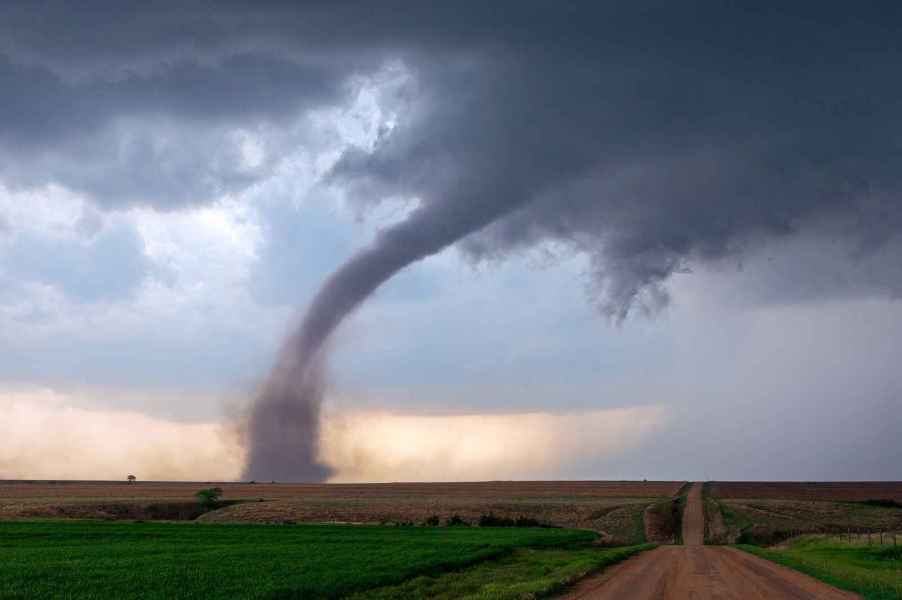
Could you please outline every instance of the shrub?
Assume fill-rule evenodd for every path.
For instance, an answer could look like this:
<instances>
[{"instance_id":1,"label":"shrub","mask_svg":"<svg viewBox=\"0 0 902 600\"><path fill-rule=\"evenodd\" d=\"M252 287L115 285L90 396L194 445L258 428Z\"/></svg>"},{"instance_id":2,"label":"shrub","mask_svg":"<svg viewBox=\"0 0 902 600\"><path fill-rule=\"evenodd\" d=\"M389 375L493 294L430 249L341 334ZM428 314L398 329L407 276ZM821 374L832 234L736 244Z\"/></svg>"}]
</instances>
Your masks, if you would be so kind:
<instances>
[{"instance_id":1,"label":"shrub","mask_svg":"<svg viewBox=\"0 0 902 600\"><path fill-rule=\"evenodd\" d=\"M892 499L869 499L861 502L861 504L872 506L888 508L902 508L902 503Z\"/></svg>"},{"instance_id":2,"label":"shrub","mask_svg":"<svg viewBox=\"0 0 902 600\"><path fill-rule=\"evenodd\" d=\"M551 527L550 525L544 524L533 518L522 516L516 519L515 524L516 527Z\"/></svg>"},{"instance_id":3,"label":"shrub","mask_svg":"<svg viewBox=\"0 0 902 600\"><path fill-rule=\"evenodd\" d=\"M549 527L532 517L521 516L514 519L506 517L500 517L490 513L481 515L479 521L479 527L519 527L523 528L538 527Z\"/></svg>"},{"instance_id":4,"label":"shrub","mask_svg":"<svg viewBox=\"0 0 902 600\"><path fill-rule=\"evenodd\" d=\"M203 507L210 508L216 506L223 492L221 488L217 487L211 488L203 489L195 493L195 496Z\"/></svg>"},{"instance_id":5,"label":"shrub","mask_svg":"<svg viewBox=\"0 0 902 600\"><path fill-rule=\"evenodd\" d=\"M424 524L426 526L433 527L437 527L440 523L440 519L438 515L433 514L425 519Z\"/></svg>"},{"instance_id":6,"label":"shrub","mask_svg":"<svg viewBox=\"0 0 902 600\"><path fill-rule=\"evenodd\" d=\"M490 513L481 515L479 519L479 527L513 527L515 523L513 519L503 517L499 517L490 512Z\"/></svg>"},{"instance_id":7,"label":"shrub","mask_svg":"<svg viewBox=\"0 0 902 600\"><path fill-rule=\"evenodd\" d=\"M454 514L446 520L446 526L452 527L453 526L469 526L469 523L468 523L458 515Z\"/></svg>"}]
</instances>

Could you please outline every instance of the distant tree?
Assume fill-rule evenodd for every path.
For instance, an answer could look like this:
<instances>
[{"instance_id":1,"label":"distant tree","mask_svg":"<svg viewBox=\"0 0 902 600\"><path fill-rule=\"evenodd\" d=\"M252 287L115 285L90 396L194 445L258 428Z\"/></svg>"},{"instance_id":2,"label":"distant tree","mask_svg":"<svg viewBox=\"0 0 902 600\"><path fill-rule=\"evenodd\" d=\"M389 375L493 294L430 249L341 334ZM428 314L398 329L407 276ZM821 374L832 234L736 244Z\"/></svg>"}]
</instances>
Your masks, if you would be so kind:
<instances>
[{"instance_id":1,"label":"distant tree","mask_svg":"<svg viewBox=\"0 0 902 600\"><path fill-rule=\"evenodd\" d=\"M222 495L223 491L222 489L218 487L203 489L195 493L195 496L198 500L200 504L206 508L210 508L216 505Z\"/></svg>"},{"instance_id":2,"label":"distant tree","mask_svg":"<svg viewBox=\"0 0 902 600\"><path fill-rule=\"evenodd\" d=\"M127 480L129 484L131 484L135 483L136 479L136 476L132 474L130 474L127 476Z\"/></svg>"}]
</instances>

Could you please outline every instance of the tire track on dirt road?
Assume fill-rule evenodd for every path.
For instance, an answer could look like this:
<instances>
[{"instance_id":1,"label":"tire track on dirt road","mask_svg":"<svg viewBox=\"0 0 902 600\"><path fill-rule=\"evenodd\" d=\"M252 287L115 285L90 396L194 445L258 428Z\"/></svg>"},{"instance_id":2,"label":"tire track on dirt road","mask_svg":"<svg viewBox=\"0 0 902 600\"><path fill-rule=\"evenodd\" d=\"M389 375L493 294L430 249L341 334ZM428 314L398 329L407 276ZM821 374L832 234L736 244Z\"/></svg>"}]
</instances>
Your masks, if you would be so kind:
<instances>
[{"instance_id":1,"label":"tire track on dirt road","mask_svg":"<svg viewBox=\"0 0 902 600\"><path fill-rule=\"evenodd\" d=\"M858 595L839 590L801 573L729 547L704 545L705 522L701 483L694 483L689 492L683 515L683 546L662 546L634 557L599 574L582 580L568 593L562 596L563 600L847 600L859 599Z\"/></svg>"}]
</instances>

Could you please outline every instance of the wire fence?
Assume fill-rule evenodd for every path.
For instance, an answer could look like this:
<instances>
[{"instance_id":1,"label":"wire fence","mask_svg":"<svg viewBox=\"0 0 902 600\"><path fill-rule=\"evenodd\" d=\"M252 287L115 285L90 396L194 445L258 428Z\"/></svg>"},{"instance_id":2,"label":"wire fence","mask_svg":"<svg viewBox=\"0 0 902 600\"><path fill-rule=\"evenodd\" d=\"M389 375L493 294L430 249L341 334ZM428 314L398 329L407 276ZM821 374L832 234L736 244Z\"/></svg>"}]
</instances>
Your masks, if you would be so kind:
<instances>
[{"instance_id":1,"label":"wire fence","mask_svg":"<svg viewBox=\"0 0 902 600\"><path fill-rule=\"evenodd\" d=\"M902 542L902 533L894 531L858 531L848 530L847 532L832 536L850 544L871 545L890 545L895 546Z\"/></svg>"},{"instance_id":2,"label":"wire fence","mask_svg":"<svg viewBox=\"0 0 902 600\"><path fill-rule=\"evenodd\" d=\"M784 543L805 536L814 536L833 542L854 545L875 545L893 546L902 545L902 531L886 531L850 528L844 531L833 530L828 532L819 532L801 529L797 530L791 530L783 532L785 536Z\"/></svg>"}]
</instances>

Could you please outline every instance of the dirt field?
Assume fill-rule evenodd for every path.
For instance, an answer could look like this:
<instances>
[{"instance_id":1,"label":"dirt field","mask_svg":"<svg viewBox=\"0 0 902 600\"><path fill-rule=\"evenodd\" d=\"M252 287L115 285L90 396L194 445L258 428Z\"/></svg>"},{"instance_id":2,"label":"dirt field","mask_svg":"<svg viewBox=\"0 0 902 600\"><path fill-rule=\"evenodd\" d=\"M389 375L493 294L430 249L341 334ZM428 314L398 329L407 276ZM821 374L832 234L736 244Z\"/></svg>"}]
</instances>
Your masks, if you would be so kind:
<instances>
[{"instance_id":1,"label":"dirt field","mask_svg":"<svg viewBox=\"0 0 902 600\"><path fill-rule=\"evenodd\" d=\"M803 533L835 533L853 531L892 531L902 529L902 508L874 504L873 501L894 500L898 502L902 495L902 482L827 483L761 483L719 482L706 485L709 496L705 505L708 518L707 540L712 543L732 543L739 541L764 545L770 545Z\"/></svg>"},{"instance_id":2,"label":"dirt field","mask_svg":"<svg viewBox=\"0 0 902 600\"><path fill-rule=\"evenodd\" d=\"M248 501L205 514L199 520L214 522L301 522L420 523L435 514L442 522L454 514L474 523L481 515L491 513L503 517L530 517L547 524L592 529L602 532L609 544L643 541L643 514L647 506L670 497L680 489L684 482L510 482L357 484L253 484L249 483L81 482L8 482L0 482L0 518L45 517L160 519L147 511L152 506L164 518L178 519L178 512L194 501L193 495L197 490L215 485L223 488L223 499Z\"/></svg>"},{"instance_id":3,"label":"dirt field","mask_svg":"<svg viewBox=\"0 0 902 600\"><path fill-rule=\"evenodd\" d=\"M702 503L702 484L695 484L688 494L683 523L686 546L663 546L630 559L593 577L585 579L563 597L567 600L612 600L626 598L637 600L680 600L684 599L761 600L777 598L791 600L851 600L859 596L838 590L803 574L731 548L703 546L704 518Z\"/></svg>"},{"instance_id":4,"label":"dirt field","mask_svg":"<svg viewBox=\"0 0 902 600\"><path fill-rule=\"evenodd\" d=\"M657 497L672 496L685 482L574 481L551 481L442 483L313 484L209 482L139 482L132 484L125 482L82 481L20 481L0 480L0 502L17 499L91 499L108 500L153 499L180 500L189 499L196 490L214 485L223 488L225 498L242 499L255 499L261 497L267 500L287 498L313 497L328 498L368 498L409 496L478 497L518 496L523 497L627 498L632 497Z\"/></svg>"},{"instance_id":5,"label":"dirt field","mask_svg":"<svg viewBox=\"0 0 902 600\"><path fill-rule=\"evenodd\" d=\"M902 502L902 482L713 482L708 485L708 495L720 499L764 499L822 501L861 501L877 499L892 499Z\"/></svg>"}]
</instances>

